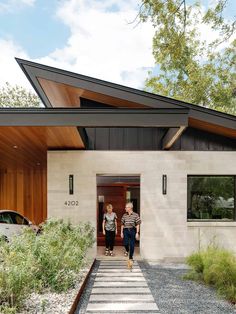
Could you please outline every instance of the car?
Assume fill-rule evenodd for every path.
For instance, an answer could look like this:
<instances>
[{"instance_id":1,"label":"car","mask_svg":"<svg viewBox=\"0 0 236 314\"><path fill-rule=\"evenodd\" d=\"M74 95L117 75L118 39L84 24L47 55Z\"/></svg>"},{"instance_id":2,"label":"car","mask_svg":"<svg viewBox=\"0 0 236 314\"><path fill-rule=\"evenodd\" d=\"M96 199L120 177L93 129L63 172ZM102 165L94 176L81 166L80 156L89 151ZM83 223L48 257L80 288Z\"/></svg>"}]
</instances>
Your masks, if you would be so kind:
<instances>
[{"instance_id":1,"label":"car","mask_svg":"<svg viewBox=\"0 0 236 314\"><path fill-rule=\"evenodd\" d=\"M20 214L16 211L4 209L5 210L0 210L0 237L2 236L7 240L11 239L13 235L17 235L21 233L22 229L27 226L33 229L37 234L39 230L37 226L33 224L30 220Z\"/></svg>"}]
</instances>

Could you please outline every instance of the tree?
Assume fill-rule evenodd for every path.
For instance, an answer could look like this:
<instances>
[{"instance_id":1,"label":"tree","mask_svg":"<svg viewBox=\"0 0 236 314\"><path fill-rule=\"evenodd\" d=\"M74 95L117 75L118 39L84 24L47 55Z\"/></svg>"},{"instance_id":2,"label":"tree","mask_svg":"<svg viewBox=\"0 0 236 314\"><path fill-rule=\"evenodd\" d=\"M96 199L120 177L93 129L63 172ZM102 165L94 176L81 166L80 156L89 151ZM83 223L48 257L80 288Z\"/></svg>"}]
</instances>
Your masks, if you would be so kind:
<instances>
[{"instance_id":1,"label":"tree","mask_svg":"<svg viewBox=\"0 0 236 314\"><path fill-rule=\"evenodd\" d=\"M7 83L1 88L0 89L0 108L15 107L39 107L41 104L39 97L30 91L28 91L24 88L18 85L12 86L8 83Z\"/></svg>"},{"instance_id":2,"label":"tree","mask_svg":"<svg viewBox=\"0 0 236 314\"><path fill-rule=\"evenodd\" d=\"M153 53L157 67L157 74L149 73L149 77L146 81L146 90L156 93L184 101L189 102L236 115L236 39L229 44L229 40L235 32L236 26L236 21L231 22L223 19L223 11L227 4L227 0L218 0L215 7L204 10L200 3L196 1L192 4L186 4L186 0L143 0L140 9L140 17L143 22L150 18L156 31L153 40ZM204 25L209 26L218 33L218 38L210 42L202 39L200 29Z\"/></svg>"}]
</instances>

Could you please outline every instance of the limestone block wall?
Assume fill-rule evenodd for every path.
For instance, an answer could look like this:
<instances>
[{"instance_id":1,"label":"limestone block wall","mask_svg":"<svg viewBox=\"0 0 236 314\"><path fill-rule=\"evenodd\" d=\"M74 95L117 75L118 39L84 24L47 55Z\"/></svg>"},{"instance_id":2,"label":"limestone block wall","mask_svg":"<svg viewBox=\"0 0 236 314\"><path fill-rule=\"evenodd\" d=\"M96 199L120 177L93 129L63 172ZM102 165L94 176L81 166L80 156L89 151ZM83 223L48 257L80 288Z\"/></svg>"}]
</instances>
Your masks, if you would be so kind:
<instances>
[{"instance_id":1,"label":"limestone block wall","mask_svg":"<svg viewBox=\"0 0 236 314\"><path fill-rule=\"evenodd\" d=\"M236 152L158 151L154 152L146 151L48 151L48 217L58 217L71 220L74 224L80 221L90 221L96 229L97 214L96 203L97 194L96 187L96 175L102 174L113 175L140 175L141 218L142 222L141 228L140 251L143 258L151 260L179 261L201 246L208 243L213 239L226 247L236 251L236 222L187 222L187 175L236 175ZM74 195L69 195L68 182L70 173L74 175ZM167 195L162 194L162 174L167 174ZM92 254L96 254L95 248Z\"/></svg>"}]
</instances>

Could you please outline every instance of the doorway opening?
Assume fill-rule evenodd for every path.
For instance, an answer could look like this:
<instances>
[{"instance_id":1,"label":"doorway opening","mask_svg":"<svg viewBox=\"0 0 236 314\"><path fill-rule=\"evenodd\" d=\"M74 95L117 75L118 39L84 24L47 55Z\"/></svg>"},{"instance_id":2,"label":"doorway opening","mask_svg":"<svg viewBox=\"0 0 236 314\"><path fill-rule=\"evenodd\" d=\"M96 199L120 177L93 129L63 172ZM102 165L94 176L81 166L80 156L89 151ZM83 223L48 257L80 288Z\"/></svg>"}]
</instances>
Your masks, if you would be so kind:
<instances>
[{"instance_id":1,"label":"doorway opening","mask_svg":"<svg viewBox=\"0 0 236 314\"><path fill-rule=\"evenodd\" d=\"M134 212L136 212L140 215L140 175L126 175L107 175L97 175L97 246L105 246L105 238L102 232L102 227L103 215L106 211L106 207L108 204L112 204L113 210L117 215L118 219L117 222L118 232L115 241L115 246L122 246L123 242L122 238L120 237L121 225L121 219L125 211L125 206L126 202L132 202Z\"/></svg>"}]
</instances>

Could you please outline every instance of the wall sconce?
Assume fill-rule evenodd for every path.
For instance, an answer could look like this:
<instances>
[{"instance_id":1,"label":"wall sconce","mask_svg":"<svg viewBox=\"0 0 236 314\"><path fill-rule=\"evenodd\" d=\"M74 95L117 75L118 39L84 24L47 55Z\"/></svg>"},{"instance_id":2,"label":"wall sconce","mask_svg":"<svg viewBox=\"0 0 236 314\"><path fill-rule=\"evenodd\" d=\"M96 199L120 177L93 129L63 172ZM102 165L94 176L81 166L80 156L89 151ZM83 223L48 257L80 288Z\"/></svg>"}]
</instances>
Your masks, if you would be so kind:
<instances>
[{"instance_id":1,"label":"wall sconce","mask_svg":"<svg viewBox=\"0 0 236 314\"><path fill-rule=\"evenodd\" d=\"M100 203L104 203L104 195L99 195L98 198L98 202Z\"/></svg>"},{"instance_id":2,"label":"wall sconce","mask_svg":"<svg viewBox=\"0 0 236 314\"><path fill-rule=\"evenodd\" d=\"M74 194L74 175L69 175L69 194L72 195Z\"/></svg>"},{"instance_id":3,"label":"wall sconce","mask_svg":"<svg viewBox=\"0 0 236 314\"><path fill-rule=\"evenodd\" d=\"M163 195L167 194L167 175L162 175L162 194L165 194Z\"/></svg>"},{"instance_id":4,"label":"wall sconce","mask_svg":"<svg viewBox=\"0 0 236 314\"><path fill-rule=\"evenodd\" d=\"M129 202L130 202L131 198L131 191L126 191L126 201Z\"/></svg>"}]
</instances>

